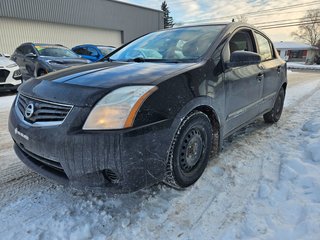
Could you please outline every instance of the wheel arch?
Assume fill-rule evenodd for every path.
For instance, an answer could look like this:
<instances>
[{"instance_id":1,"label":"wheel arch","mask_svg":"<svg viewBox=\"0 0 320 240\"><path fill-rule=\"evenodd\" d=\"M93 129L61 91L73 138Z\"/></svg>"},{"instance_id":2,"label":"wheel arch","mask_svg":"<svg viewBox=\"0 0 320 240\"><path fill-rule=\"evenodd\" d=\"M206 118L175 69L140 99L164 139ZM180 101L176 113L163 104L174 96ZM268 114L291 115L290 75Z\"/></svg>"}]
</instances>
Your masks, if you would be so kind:
<instances>
[{"instance_id":1,"label":"wheel arch","mask_svg":"<svg viewBox=\"0 0 320 240\"><path fill-rule=\"evenodd\" d=\"M174 132L176 132L179 127L181 122L192 112L194 111L198 111L202 112L207 115L211 123L211 124L213 131L213 139L214 145L212 149L212 154L217 154L221 148L222 146L222 136L221 131L222 127L220 119L220 112L218 107L216 105L216 107L212 104L214 100L212 98L208 97L201 97L194 99L188 103L180 110L176 116L175 120L173 122L171 127L174 128Z\"/></svg>"},{"instance_id":2,"label":"wheel arch","mask_svg":"<svg viewBox=\"0 0 320 240\"><path fill-rule=\"evenodd\" d=\"M207 115L210 120L213 132L213 142L214 144L212 149L212 153L215 155L219 152L220 146L220 124L216 111L211 107L207 105L202 105L197 107L192 111L196 110L200 111Z\"/></svg>"},{"instance_id":3,"label":"wheel arch","mask_svg":"<svg viewBox=\"0 0 320 240\"><path fill-rule=\"evenodd\" d=\"M287 86L287 82L284 82L282 85L283 90L284 88L285 94L286 92Z\"/></svg>"},{"instance_id":4,"label":"wheel arch","mask_svg":"<svg viewBox=\"0 0 320 240\"><path fill-rule=\"evenodd\" d=\"M47 73L47 72L43 67L39 67L37 70L37 78L42 70L44 72Z\"/></svg>"}]
</instances>

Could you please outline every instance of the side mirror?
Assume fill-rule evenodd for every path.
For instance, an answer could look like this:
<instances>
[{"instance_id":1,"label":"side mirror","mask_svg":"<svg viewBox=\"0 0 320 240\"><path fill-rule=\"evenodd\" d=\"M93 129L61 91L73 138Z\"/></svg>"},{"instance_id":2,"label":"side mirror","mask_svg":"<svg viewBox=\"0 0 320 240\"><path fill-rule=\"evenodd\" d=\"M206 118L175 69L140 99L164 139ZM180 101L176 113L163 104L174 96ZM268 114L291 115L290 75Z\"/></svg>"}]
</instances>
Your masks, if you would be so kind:
<instances>
[{"instance_id":1,"label":"side mirror","mask_svg":"<svg viewBox=\"0 0 320 240\"><path fill-rule=\"evenodd\" d=\"M10 58L10 55L6 53L4 53L4 57L9 58Z\"/></svg>"},{"instance_id":2,"label":"side mirror","mask_svg":"<svg viewBox=\"0 0 320 240\"><path fill-rule=\"evenodd\" d=\"M29 53L25 55L28 59L29 58L33 59L37 58L37 55L33 53Z\"/></svg>"},{"instance_id":3,"label":"side mirror","mask_svg":"<svg viewBox=\"0 0 320 240\"><path fill-rule=\"evenodd\" d=\"M231 54L230 58L230 62L226 65L229 67L238 67L242 66L255 65L261 63L261 56L258 54L253 52L245 51L235 51Z\"/></svg>"}]
</instances>

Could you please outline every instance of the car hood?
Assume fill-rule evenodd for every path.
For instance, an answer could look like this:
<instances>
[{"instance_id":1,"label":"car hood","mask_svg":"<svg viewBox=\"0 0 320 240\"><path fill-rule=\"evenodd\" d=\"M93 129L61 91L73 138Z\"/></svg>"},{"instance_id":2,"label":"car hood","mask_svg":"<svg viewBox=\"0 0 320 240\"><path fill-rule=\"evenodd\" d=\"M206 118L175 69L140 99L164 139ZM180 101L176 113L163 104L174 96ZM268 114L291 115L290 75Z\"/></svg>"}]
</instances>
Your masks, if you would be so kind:
<instances>
[{"instance_id":1,"label":"car hood","mask_svg":"<svg viewBox=\"0 0 320 240\"><path fill-rule=\"evenodd\" d=\"M9 59L5 57L0 57L0 67L5 67L11 64L15 64L15 62L14 62Z\"/></svg>"},{"instance_id":2,"label":"car hood","mask_svg":"<svg viewBox=\"0 0 320 240\"><path fill-rule=\"evenodd\" d=\"M67 65L80 65L85 64L91 62L87 60L79 57L80 58L68 58L52 57L47 57L41 56L40 59L44 61L52 61L56 62L60 64Z\"/></svg>"},{"instance_id":3,"label":"car hood","mask_svg":"<svg viewBox=\"0 0 320 240\"><path fill-rule=\"evenodd\" d=\"M160 82L196 66L198 64L192 63L151 63L145 62L141 63L131 62L111 62L113 63L104 62L85 65L80 67L73 67L60 71L48 74L40 78L29 80L20 86L19 91L24 94L33 97L61 103L72 104L78 106L91 106L109 92L119 87L129 85L156 85Z\"/></svg>"}]
</instances>

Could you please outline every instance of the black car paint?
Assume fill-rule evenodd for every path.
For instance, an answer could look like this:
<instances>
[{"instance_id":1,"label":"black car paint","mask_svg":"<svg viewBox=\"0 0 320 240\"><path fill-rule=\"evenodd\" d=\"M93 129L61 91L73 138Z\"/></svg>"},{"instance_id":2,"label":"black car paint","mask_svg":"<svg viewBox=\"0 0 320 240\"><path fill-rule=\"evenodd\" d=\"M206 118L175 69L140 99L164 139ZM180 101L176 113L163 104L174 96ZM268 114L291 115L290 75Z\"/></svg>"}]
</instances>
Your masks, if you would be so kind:
<instances>
[{"instance_id":1,"label":"black car paint","mask_svg":"<svg viewBox=\"0 0 320 240\"><path fill-rule=\"evenodd\" d=\"M24 77L24 79L28 79L32 77L36 77L39 76L40 71L47 73L67 68L73 66L77 66L89 63L88 61L79 57L80 58L63 58L44 56L40 56L33 43L25 43L20 45L12 55L11 60L15 61L19 66ZM31 51L27 53L20 53L17 49L28 46ZM59 62L59 64L51 65L46 61L50 60L55 62ZM35 56L26 56L31 53ZM46 44L49 45L51 44ZM56 45L51 45L54 46Z\"/></svg>"},{"instance_id":2,"label":"black car paint","mask_svg":"<svg viewBox=\"0 0 320 240\"><path fill-rule=\"evenodd\" d=\"M275 97L270 96L270 92L278 92L280 88L286 86L286 66L276 53L276 59L258 64L230 69L226 68L226 62L229 56L225 49L226 44L234 32L242 28L253 30L252 26L233 23L228 25L213 44L206 55L194 63L154 63L140 62L122 63L118 62L93 64L49 74L40 78L28 81L19 88L19 93L31 97L61 103L74 105L73 109L63 123L57 127L35 128L18 118L14 105L10 113L9 130L15 142L15 149L19 157L30 167L44 176L55 179L64 184L70 184L77 187L103 188L107 186L109 191L122 192L133 191L153 184L162 181L164 177L168 150L175 133L184 117L194 109L198 109L208 114L214 124L216 145L221 149L223 139L259 116L272 108ZM82 127L92 107L106 94L119 87L132 84L141 85L157 85L158 89L144 103L138 113L132 128L120 130L96 131L83 131ZM28 152L44 158L59 161L64 168L66 176L60 177L31 158ZM103 170L110 169L120 177L119 182L115 183L106 180ZM21 132L31 137L29 142L14 132Z\"/></svg>"}]
</instances>

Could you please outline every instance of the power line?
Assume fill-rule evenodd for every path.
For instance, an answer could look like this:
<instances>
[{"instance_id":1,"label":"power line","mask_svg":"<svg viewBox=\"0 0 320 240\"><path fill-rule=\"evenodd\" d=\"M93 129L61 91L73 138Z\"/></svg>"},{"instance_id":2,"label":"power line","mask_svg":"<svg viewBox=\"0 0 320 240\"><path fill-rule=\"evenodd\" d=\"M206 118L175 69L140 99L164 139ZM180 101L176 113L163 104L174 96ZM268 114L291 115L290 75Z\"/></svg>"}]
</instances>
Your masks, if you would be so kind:
<instances>
[{"instance_id":1,"label":"power line","mask_svg":"<svg viewBox=\"0 0 320 240\"><path fill-rule=\"evenodd\" d=\"M320 19L316 21L308 20L310 21L302 21L304 22L298 21L294 21L286 23L272 24L267 25L269 24L267 24L260 26L258 26L259 28L270 27L277 26L281 26L289 24L308 24L317 23L315 22L320 21ZM254 25L256 26L258 25Z\"/></svg>"},{"instance_id":2,"label":"power line","mask_svg":"<svg viewBox=\"0 0 320 240\"><path fill-rule=\"evenodd\" d=\"M293 11L285 12L275 13L278 15L288 14L302 12L306 12L306 10L300 10L298 11ZM261 13L261 15L256 15L252 17L250 17L254 19L259 17L262 16L267 16L271 15L272 16L276 14L274 13L267 13L265 14Z\"/></svg>"},{"instance_id":3,"label":"power line","mask_svg":"<svg viewBox=\"0 0 320 240\"><path fill-rule=\"evenodd\" d=\"M265 12L263 13L269 12L273 12L279 10L286 10L294 8L300 8L315 5L320 4L320 1L314 1L310 2L301 4L295 4L284 7L280 7L267 9L263 10ZM219 17L202 19L193 21L180 22L183 24L186 23L194 23L206 21L210 20L227 19L227 18L230 19L233 17L240 15L245 15L243 16L252 15L261 15L261 13L257 11L253 12L241 13L238 14L225 16ZM178 22L177 24L179 24Z\"/></svg>"},{"instance_id":4,"label":"power line","mask_svg":"<svg viewBox=\"0 0 320 240\"><path fill-rule=\"evenodd\" d=\"M288 23L292 23L296 22L299 23L311 21L310 18L306 17L301 18L291 19L284 20L270 21L266 22L254 23L255 26L264 25L268 24L271 25L273 24L271 23L278 23L280 22L282 24Z\"/></svg>"},{"instance_id":5,"label":"power line","mask_svg":"<svg viewBox=\"0 0 320 240\"><path fill-rule=\"evenodd\" d=\"M259 28L263 30L278 28L293 27L297 26L310 25L317 23L320 23L320 21L314 21L316 22L305 23L295 24L291 24L279 26L274 26L264 27Z\"/></svg>"}]
</instances>

